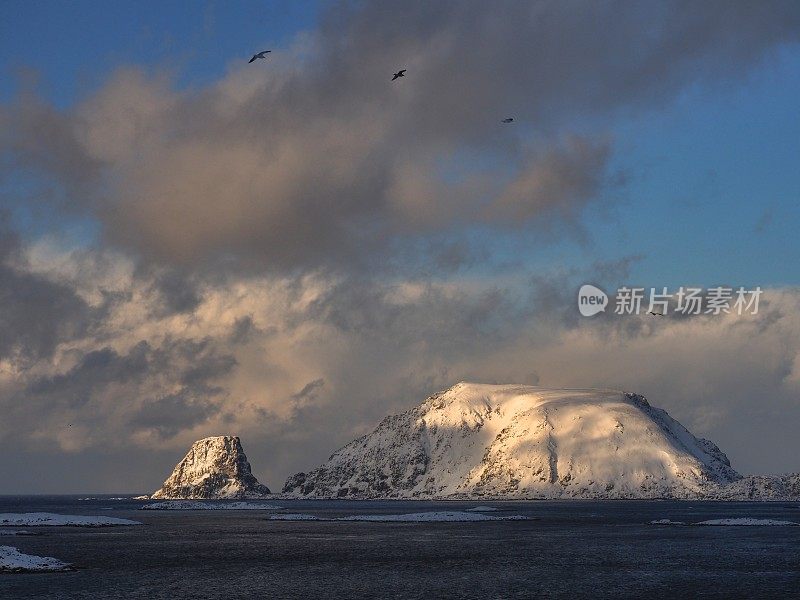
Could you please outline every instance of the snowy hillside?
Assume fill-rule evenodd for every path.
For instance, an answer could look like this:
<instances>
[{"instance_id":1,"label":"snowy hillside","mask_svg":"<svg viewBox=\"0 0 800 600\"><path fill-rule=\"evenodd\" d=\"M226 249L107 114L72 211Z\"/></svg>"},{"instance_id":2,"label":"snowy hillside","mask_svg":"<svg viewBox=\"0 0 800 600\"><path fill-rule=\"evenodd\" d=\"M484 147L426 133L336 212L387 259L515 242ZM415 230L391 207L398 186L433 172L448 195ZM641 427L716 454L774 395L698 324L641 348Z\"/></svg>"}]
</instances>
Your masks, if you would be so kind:
<instances>
[{"instance_id":1,"label":"snowy hillside","mask_svg":"<svg viewBox=\"0 0 800 600\"><path fill-rule=\"evenodd\" d=\"M250 465L245 455L238 436L216 436L196 441L187 454L176 466L172 473L162 486L151 497L155 499L187 499L256 498L270 494L270 490L259 482L252 474Z\"/></svg>"},{"instance_id":2,"label":"snowy hillside","mask_svg":"<svg viewBox=\"0 0 800 600\"><path fill-rule=\"evenodd\" d=\"M627 498L695 498L740 479L723 452L708 440L697 439L663 410L651 406L640 395L608 390L562 390L528 386L459 383L450 389L434 395L420 405L401 414L385 418L373 432L346 445L315 470L289 477L283 493L308 497L368 497Z\"/></svg>"}]
</instances>

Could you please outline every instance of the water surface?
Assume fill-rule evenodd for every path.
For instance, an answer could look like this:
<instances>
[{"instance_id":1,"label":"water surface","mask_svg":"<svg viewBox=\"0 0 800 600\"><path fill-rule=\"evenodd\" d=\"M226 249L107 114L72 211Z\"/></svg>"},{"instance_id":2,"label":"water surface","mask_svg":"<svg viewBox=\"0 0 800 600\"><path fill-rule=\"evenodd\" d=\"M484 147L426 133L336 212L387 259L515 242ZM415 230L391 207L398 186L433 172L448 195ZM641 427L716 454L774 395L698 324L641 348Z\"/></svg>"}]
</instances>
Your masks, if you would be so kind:
<instances>
[{"instance_id":1,"label":"water surface","mask_svg":"<svg viewBox=\"0 0 800 600\"><path fill-rule=\"evenodd\" d=\"M726 503L655 501L508 502L270 501L290 512L332 517L360 514L392 514L441 510L461 510L483 504L499 507L492 515L528 515L536 520L453 523L398 523L307 521L269 521L270 511L139 511L143 502L102 497L91 500L63 497L0 497L0 512L46 512L105 515L139 520L143 526L94 529L55 527L37 528L38 536L0 536L0 544L16 546L24 553L57 557L80 567L71 573L0 575L0 598L399 598L668 598L698 596L717 598L800 598L800 527L689 527L649 525L655 519L691 522L730 517L752 517L800 522L800 503Z\"/></svg>"}]
</instances>

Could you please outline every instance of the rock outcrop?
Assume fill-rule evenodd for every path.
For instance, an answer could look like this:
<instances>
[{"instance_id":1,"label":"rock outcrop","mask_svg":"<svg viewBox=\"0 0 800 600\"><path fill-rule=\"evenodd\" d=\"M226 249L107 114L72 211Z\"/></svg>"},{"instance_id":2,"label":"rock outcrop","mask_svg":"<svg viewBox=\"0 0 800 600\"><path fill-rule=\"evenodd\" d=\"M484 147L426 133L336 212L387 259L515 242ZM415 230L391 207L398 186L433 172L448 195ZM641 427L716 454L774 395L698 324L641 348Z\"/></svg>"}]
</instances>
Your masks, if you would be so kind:
<instances>
[{"instance_id":1,"label":"rock outcrop","mask_svg":"<svg viewBox=\"0 0 800 600\"><path fill-rule=\"evenodd\" d=\"M260 484L253 474L238 437L234 436L217 436L199 440L194 443L187 454L178 464L159 490L153 493L151 498L158 499L230 499L259 498L270 494L270 490L264 485Z\"/></svg>"}]
</instances>

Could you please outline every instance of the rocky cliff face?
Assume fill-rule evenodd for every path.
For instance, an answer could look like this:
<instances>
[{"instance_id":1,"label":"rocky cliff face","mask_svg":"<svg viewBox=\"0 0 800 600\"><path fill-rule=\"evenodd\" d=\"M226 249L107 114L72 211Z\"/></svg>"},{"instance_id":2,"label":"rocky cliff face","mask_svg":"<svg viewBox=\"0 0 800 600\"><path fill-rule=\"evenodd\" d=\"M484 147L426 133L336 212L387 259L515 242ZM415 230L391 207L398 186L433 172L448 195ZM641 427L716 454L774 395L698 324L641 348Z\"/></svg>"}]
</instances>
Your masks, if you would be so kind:
<instances>
[{"instance_id":1,"label":"rocky cliff face","mask_svg":"<svg viewBox=\"0 0 800 600\"><path fill-rule=\"evenodd\" d=\"M663 410L653 407L640 395L608 390L559 390L528 386L461 384L435 395L410 411L384 419L374 431L348 444L317 469L289 477L283 493L302 497L405 498L481 497L488 498L699 498L741 479L724 454L713 442L696 438Z\"/></svg>"},{"instance_id":2,"label":"rocky cliff face","mask_svg":"<svg viewBox=\"0 0 800 600\"><path fill-rule=\"evenodd\" d=\"M256 498L270 494L270 490L259 482L252 474L250 465L245 455L238 436L218 436L202 439L194 443L188 453L176 466L172 473L159 490L153 493L152 498L175 499L193 499Z\"/></svg>"},{"instance_id":3,"label":"rocky cliff face","mask_svg":"<svg viewBox=\"0 0 800 600\"><path fill-rule=\"evenodd\" d=\"M737 501L800 501L800 473L784 475L749 475L728 485L718 487L709 491L705 498L710 499Z\"/></svg>"}]
</instances>

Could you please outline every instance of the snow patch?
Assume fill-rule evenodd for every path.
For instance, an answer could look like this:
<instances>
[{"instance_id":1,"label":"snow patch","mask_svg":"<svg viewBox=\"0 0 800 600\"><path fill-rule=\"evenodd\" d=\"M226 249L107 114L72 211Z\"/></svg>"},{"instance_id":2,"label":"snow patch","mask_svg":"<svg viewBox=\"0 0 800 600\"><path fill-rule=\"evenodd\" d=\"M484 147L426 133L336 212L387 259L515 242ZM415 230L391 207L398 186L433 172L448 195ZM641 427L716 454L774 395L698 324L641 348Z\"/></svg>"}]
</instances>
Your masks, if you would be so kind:
<instances>
[{"instance_id":1,"label":"snow patch","mask_svg":"<svg viewBox=\"0 0 800 600\"><path fill-rule=\"evenodd\" d=\"M170 501L158 502L141 506L139 510L280 510L284 507L270 504L245 502L211 503L207 502L191 501L181 501Z\"/></svg>"},{"instance_id":2,"label":"snow patch","mask_svg":"<svg viewBox=\"0 0 800 600\"><path fill-rule=\"evenodd\" d=\"M669 519L660 519L656 520L650 521L650 524L655 525L685 525L686 523L682 521L673 521Z\"/></svg>"},{"instance_id":3,"label":"snow patch","mask_svg":"<svg viewBox=\"0 0 800 600\"><path fill-rule=\"evenodd\" d=\"M695 523L695 525L714 526L798 526L800 523L790 521L769 519L745 518L725 518L721 519L713 519Z\"/></svg>"},{"instance_id":4,"label":"snow patch","mask_svg":"<svg viewBox=\"0 0 800 600\"><path fill-rule=\"evenodd\" d=\"M491 512L501 510L497 508L489 506L477 506L475 507L464 510L467 512Z\"/></svg>"},{"instance_id":5,"label":"snow patch","mask_svg":"<svg viewBox=\"0 0 800 600\"><path fill-rule=\"evenodd\" d=\"M800 523L782 520L747 518L724 518L720 519L715 519L692 523L688 524L694 526L793 526L800 525ZM669 519L650 520L650 525L687 525L685 521L673 521Z\"/></svg>"},{"instance_id":6,"label":"snow patch","mask_svg":"<svg viewBox=\"0 0 800 600\"><path fill-rule=\"evenodd\" d=\"M130 525L140 525L140 522L122 518L78 515L63 515L41 512L33 513L0 513L0 526L66 526L89 527L117 526Z\"/></svg>"},{"instance_id":7,"label":"snow patch","mask_svg":"<svg viewBox=\"0 0 800 600\"><path fill-rule=\"evenodd\" d=\"M113 501L124 501L132 498L127 497L83 497L77 499L80 501L92 501L96 500Z\"/></svg>"},{"instance_id":8,"label":"snow patch","mask_svg":"<svg viewBox=\"0 0 800 600\"><path fill-rule=\"evenodd\" d=\"M43 557L25 554L20 552L17 548L9 546L0 546L0 572L29 572L36 571L40 572L51 571L60 571L71 570L70 564L51 557Z\"/></svg>"},{"instance_id":9,"label":"snow patch","mask_svg":"<svg viewBox=\"0 0 800 600\"><path fill-rule=\"evenodd\" d=\"M272 520L291 521L311 521L324 520L312 515L304 514L287 513L285 514L273 515L269 518Z\"/></svg>"}]
</instances>

